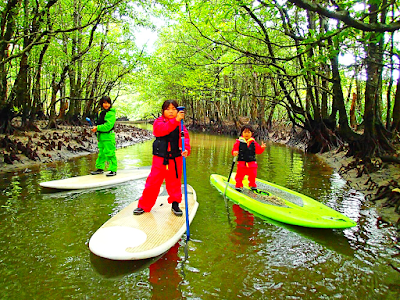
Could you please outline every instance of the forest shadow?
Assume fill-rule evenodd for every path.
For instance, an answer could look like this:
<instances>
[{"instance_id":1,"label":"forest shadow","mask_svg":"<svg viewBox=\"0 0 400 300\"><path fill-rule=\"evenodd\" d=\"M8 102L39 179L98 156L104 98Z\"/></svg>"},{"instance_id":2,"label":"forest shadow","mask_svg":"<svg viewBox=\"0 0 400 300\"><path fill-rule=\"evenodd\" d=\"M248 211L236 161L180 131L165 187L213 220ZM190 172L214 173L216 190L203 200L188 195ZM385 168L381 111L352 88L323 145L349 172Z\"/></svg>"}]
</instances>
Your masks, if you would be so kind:
<instances>
[{"instance_id":1,"label":"forest shadow","mask_svg":"<svg viewBox=\"0 0 400 300\"><path fill-rule=\"evenodd\" d=\"M355 252L352 248L348 240L342 233L341 229L315 228L304 227L300 226L292 225L280 222L266 217L252 211L251 212L255 216L272 225L274 225L295 233L303 237L313 241L339 254L344 255L350 257L354 257ZM338 232L340 229L340 233Z\"/></svg>"}]
</instances>

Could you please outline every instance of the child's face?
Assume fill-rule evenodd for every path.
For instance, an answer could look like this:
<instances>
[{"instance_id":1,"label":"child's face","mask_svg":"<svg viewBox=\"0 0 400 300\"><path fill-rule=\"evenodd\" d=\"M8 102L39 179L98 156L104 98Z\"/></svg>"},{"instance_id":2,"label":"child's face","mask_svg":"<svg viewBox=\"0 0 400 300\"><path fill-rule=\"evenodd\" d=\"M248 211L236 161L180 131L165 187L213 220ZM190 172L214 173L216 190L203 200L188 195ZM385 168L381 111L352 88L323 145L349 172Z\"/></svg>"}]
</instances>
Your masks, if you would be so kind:
<instances>
[{"instance_id":1,"label":"child's face","mask_svg":"<svg viewBox=\"0 0 400 300\"><path fill-rule=\"evenodd\" d=\"M174 105L170 104L168 108L164 110L164 113L163 114L165 118L170 119L176 118L178 111L175 107Z\"/></svg>"},{"instance_id":2,"label":"child's face","mask_svg":"<svg viewBox=\"0 0 400 300\"><path fill-rule=\"evenodd\" d=\"M110 108L111 104L105 101L105 103L104 101L102 105L105 110L108 110Z\"/></svg>"},{"instance_id":3,"label":"child's face","mask_svg":"<svg viewBox=\"0 0 400 300\"><path fill-rule=\"evenodd\" d=\"M243 137L247 140L252 137L252 133L249 129L245 129L242 134Z\"/></svg>"}]
</instances>

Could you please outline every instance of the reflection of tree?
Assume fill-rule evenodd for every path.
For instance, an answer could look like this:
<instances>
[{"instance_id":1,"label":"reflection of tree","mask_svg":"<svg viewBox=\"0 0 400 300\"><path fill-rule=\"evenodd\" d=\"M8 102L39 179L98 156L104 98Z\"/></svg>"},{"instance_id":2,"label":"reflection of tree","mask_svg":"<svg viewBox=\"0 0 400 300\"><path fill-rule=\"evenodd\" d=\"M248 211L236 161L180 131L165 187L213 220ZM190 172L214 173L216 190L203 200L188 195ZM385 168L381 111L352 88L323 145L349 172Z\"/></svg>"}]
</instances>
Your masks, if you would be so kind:
<instances>
[{"instance_id":1,"label":"reflection of tree","mask_svg":"<svg viewBox=\"0 0 400 300\"><path fill-rule=\"evenodd\" d=\"M150 265L149 269L150 271L150 276L149 281L152 285L153 291L152 299L181 299L182 297L181 291L178 288L181 278L177 271L178 256L179 242L178 242L160 259Z\"/></svg>"}]
</instances>

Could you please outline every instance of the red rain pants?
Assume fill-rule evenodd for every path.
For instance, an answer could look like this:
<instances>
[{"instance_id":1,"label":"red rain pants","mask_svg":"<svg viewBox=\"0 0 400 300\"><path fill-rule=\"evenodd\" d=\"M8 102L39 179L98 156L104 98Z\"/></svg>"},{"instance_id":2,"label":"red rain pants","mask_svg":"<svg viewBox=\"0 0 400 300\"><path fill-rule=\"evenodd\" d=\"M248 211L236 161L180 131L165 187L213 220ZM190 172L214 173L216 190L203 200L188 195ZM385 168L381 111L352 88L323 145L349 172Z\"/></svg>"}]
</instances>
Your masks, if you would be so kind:
<instances>
[{"instance_id":1,"label":"red rain pants","mask_svg":"<svg viewBox=\"0 0 400 300\"><path fill-rule=\"evenodd\" d=\"M169 196L168 203L176 202L181 203L182 199L181 183L182 169L182 156L175 158L176 163L177 167L178 178L176 178L176 172L174 159L168 159L168 165L163 165L164 159L165 158L153 155L153 159L152 164L151 171L146 181L145 188L141 197L139 200L138 207L142 208L146 212L150 212L156 201L159 194L160 188L164 180L166 184L166 189Z\"/></svg>"},{"instance_id":2,"label":"red rain pants","mask_svg":"<svg viewBox=\"0 0 400 300\"><path fill-rule=\"evenodd\" d=\"M244 178L245 174L246 175L248 176L249 184L250 187L257 187L256 182L257 173L257 169L258 167L257 162L249 162L247 163L243 161L239 161L238 163L236 176L235 177L236 184L235 185L236 188L240 188L244 187L242 182Z\"/></svg>"}]
</instances>

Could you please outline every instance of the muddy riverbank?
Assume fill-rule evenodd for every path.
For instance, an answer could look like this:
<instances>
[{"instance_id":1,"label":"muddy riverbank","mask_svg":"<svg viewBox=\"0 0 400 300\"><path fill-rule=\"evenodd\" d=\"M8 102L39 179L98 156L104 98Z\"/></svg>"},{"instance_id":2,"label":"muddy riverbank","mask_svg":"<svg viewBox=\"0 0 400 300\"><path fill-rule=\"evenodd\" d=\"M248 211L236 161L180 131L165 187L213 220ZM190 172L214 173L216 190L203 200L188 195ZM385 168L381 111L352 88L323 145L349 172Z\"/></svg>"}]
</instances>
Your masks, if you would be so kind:
<instances>
[{"instance_id":1,"label":"muddy riverbank","mask_svg":"<svg viewBox=\"0 0 400 300\"><path fill-rule=\"evenodd\" d=\"M0 135L0 172L5 172L28 171L30 167L39 164L44 164L59 161L65 161L72 158L86 155L98 152L96 135L90 131L89 126L71 126L59 125L57 129L45 129L45 123L39 123L38 127L40 132L27 131L17 132L12 135ZM148 140L153 138L152 132L127 124L122 124L117 122L115 127L117 148L125 147Z\"/></svg>"}]
</instances>

